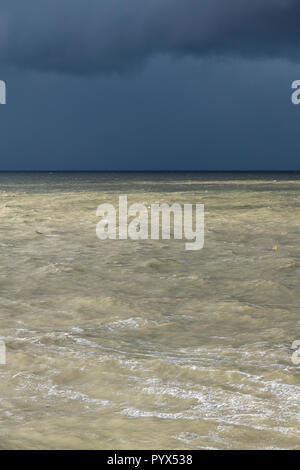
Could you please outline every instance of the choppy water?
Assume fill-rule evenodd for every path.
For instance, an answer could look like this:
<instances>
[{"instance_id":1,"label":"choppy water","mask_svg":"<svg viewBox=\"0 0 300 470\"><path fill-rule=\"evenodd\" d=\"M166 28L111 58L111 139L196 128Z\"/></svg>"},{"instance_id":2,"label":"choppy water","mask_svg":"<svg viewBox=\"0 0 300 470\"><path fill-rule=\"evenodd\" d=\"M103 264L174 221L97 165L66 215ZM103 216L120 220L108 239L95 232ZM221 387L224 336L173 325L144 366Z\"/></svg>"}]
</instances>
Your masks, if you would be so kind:
<instances>
[{"instance_id":1,"label":"choppy water","mask_svg":"<svg viewBox=\"0 0 300 470\"><path fill-rule=\"evenodd\" d=\"M127 449L163 448L168 449L299 448L300 428L299 366L292 364L291 342L300 339L300 175L118 174L0 174L0 303L0 334L7 344L7 365L0 365L0 447L11 449L70 448ZM184 251L184 241L100 241L96 236L96 207L103 202L117 203L119 195L128 194L129 202L205 203L205 248L197 252ZM278 251L272 249L277 243Z\"/></svg>"}]
</instances>

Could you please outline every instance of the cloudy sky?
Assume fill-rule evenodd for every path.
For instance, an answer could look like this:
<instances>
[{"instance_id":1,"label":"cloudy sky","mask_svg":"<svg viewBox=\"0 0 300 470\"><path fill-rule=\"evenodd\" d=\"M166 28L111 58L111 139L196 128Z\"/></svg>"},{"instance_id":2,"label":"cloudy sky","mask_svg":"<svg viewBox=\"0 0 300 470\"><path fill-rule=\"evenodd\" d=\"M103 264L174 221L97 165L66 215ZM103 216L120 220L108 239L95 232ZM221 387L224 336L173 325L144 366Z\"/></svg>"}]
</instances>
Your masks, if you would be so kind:
<instances>
[{"instance_id":1,"label":"cloudy sky","mask_svg":"<svg viewBox=\"0 0 300 470\"><path fill-rule=\"evenodd\" d=\"M0 78L7 83L7 105L0 105L0 170L300 170L300 107L291 103L291 82L300 78L300 0L26 0L0 0Z\"/></svg>"}]
</instances>

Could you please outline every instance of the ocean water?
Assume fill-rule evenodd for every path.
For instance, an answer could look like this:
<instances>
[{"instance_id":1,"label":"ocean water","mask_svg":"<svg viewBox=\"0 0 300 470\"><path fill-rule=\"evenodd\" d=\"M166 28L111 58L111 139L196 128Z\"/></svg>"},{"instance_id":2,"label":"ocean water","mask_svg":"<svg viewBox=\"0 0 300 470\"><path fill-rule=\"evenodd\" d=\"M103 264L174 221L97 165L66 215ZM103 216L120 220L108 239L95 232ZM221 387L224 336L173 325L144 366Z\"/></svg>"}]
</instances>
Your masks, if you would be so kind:
<instances>
[{"instance_id":1,"label":"ocean water","mask_svg":"<svg viewBox=\"0 0 300 470\"><path fill-rule=\"evenodd\" d=\"M0 449L299 449L300 427L300 365L293 364L291 344L300 337L300 176L296 174L196 174L39 173L17 174L1 173L0 178L0 336L7 345L7 364L0 367ZM100 241L96 236L96 207L104 202L118 203L118 195L128 195L128 202L205 203L205 245L201 251L186 251L182 240L110 240Z\"/></svg>"}]
</instances>

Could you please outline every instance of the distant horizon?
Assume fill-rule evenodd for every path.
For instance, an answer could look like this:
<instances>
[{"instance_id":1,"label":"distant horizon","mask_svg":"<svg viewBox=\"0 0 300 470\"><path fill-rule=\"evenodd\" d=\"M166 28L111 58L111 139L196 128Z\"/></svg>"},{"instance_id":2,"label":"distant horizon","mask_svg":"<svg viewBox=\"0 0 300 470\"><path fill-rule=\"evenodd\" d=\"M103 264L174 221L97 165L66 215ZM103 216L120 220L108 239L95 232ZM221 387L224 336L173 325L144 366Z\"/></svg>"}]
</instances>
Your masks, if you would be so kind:
<instances>
[{"instance_id":1,"label":"distant horizon","mask_svg":"<svg viewBox=\"0 0 300 470\"><path fill-rule=\"evenodd\" d=\"M234 173L245 174L280 174L299 173L300 175L300 170L0 170L0 174L3 173L178 173L182 174L187 173L201 173L214 174L225 173L230 174Z\"/></svg>"}]
</instances>

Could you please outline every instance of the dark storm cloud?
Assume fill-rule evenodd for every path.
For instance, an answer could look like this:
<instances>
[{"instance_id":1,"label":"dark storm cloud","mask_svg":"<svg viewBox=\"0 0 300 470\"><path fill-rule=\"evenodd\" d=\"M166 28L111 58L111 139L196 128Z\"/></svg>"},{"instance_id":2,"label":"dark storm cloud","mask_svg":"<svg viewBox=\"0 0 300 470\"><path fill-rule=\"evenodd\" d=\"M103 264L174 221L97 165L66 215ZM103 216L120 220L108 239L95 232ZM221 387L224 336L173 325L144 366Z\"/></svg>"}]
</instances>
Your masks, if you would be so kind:
<instances>
[{"instance_id":1,"label":"dark storm cloud","mask_svg":"<svg viewBox=\"0 0 300 470\"><path fill-rule=\"evenodd\" d=\"M26 0L0 0L0 62L37 70L81 74L121 72L138 68L147 58L160 53L178 56L189 55L216 55L220 56L233 55L240 55L244 57L282 57L296 59L300 58L300 0Z\"/></svg>"}]
</instances>

